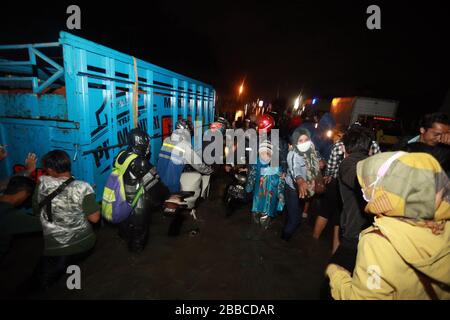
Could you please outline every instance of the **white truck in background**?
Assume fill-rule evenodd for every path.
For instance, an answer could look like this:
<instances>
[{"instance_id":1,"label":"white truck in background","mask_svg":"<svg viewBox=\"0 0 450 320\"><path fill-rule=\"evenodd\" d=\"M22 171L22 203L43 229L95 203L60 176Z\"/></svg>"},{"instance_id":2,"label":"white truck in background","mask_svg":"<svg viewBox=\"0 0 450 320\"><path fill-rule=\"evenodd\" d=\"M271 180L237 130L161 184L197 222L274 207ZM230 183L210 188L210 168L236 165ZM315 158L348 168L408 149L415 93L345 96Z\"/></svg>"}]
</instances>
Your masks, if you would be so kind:
<instances>
[{"instance_id":1,"label":"white truck in background","mask_svg":"<svg viewBox=\"0 0 450 320\"><path fill-rule=\"evenodd\" d=\"M396 121L396 117L398 106L398 101L394 100L370 98L368 97L340 97L332 99L330 108L330 112L337 123L347 127L351 124L357 121L375 132L377 141L380 145L389 146L396 144L403 133L401 123Z\"/></svg>"},{"instance_id":2,"label":"white truck in background","mask_svg":"<svg viewBox=\"0 0 450 320\"><path fill-rule=\"evenodd\" d=\"M398 106L398 101L363 97L343 97L341 98L334 98L332 101L330 111L337 123L347 126L357 121L369 120L371 118L381 118L381 120L395 120Z\"/></svg>"}]
</instances>

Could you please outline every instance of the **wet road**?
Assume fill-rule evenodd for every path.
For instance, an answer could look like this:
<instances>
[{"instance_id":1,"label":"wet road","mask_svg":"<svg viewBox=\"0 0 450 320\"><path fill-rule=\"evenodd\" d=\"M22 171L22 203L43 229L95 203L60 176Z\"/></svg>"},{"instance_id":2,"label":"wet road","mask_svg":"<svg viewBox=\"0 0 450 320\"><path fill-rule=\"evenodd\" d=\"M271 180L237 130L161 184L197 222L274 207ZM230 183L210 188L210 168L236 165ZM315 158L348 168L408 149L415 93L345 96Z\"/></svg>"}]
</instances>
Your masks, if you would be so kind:
<instances>
[{"instance_id":1,"label":"wet road","mask_svg":"<svg viewBox=\"0 0 450 320\"><path fill-rule=\"evenodd\" d=\"M224 184L220 177L213 180L210 198L201 203L197 215L199 220L195 222L190 218L186 219L182 227L182 232L177 238L168 237L167 233L171 220L158 212L153 213L149 241L145 251L138 255L129 253L124 242L117 235L117 231L114 226L105 225L97 230L97 243L94 253L81 264L81 290L67 290L64 278L46 293L31 297L46 299L234 299L261 299L266 300L289 299L318 299L321 286L324 278L323 271L331 250L329 231L318 241L312 240L312 216L309 222L305 221L289 243L280 239L280 232L284 217L280 216L276 219L269 230L260 230L251 224L249 207L243 207L227 218L221 198ZM29 235L15 240L11 251L0 265L0 298L14 298L15 288L30 274L38 260L43 241L39 235ZM201 232L193 237L189 232L194 227L198 227Z\"/></svg>"}]
</instances>

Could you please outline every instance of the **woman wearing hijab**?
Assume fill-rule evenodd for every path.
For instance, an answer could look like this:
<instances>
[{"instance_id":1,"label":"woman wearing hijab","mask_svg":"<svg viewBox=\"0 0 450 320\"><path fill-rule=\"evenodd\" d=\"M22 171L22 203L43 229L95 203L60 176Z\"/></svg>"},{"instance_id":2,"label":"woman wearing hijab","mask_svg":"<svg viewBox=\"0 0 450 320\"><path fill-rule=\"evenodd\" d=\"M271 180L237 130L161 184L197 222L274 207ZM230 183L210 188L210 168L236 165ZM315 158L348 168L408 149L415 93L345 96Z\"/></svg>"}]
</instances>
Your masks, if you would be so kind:
<instances>
[{"instance_id":1,"label":"woman wearing hijab","mask_svg":"<svg viewBox=\"0 0 450 320\"><path fill-rule=\"evenodd\" d=\"M299 225L301 220L301 214L303 210L305 199L312 197L314 194L314 179L319 172L319 161L313 144L310 137L310 133L307 129L301 128L297 128L291 136L291 143L292 147L287 156L288 168L288 172L286 176L286 183L285 194L287 210L285 225L282 232L282 239L289 240Z\"/></svg>"},{"instance_id":2,"label":"woman wearing hijab","mask_svg":"<svg viewBox=\"0 0 450 320\"><path fill-rule=\"evenodd\" d=\"M282 174L280 167L271 165L271 161L273 152L273 146L267 139L260 144L258 151L259 158L258 156L257 164L250 167L248 182L246 186L246 192L253 192L253 203L252 207L253 219L256 224L261 225L264 229L268 228L272 219L277 215L277 211L282 211L284 204L284 181L281 176Z\"/></svg>"},{"instance_id":3,"label":"woman wearing hijab","mask_svg":"<svg viewBox=\"0 0 450 320\"><path fill-rule=\"evenodd\" d=\"M371 157L358 163L357 174L367 204L365 212L376 215L374 225L361 232L356 263L352 277L347 270L335 264L330 264L325 271L330 279L331 292L334 299L450 299L450 226L447 222L450 218L450 181L437 161L430 154L420 153L386 152Z\"/></svg>"}]
</instances>

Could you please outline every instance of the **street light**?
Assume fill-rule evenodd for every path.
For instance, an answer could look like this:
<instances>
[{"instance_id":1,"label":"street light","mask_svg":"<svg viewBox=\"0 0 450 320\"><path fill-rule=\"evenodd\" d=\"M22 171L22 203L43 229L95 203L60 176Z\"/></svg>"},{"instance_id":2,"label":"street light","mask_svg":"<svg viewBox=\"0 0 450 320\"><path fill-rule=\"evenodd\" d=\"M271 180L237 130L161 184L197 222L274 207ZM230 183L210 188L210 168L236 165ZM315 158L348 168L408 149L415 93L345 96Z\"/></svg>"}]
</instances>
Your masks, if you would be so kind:
<instances>
[{"instance_id":1,"label":"street light","mask_svg":"<svg viewBox=\"0 0 450 320\"><path fill-rule=\"evenodd\" d=\"M300 101L301 97L300 94L296 99L294 105L294 111L297 111L300 105Z\"/></svg>"},{"instance_id":2,"label":"street light","mask_svg":"<svg viewBox=\"0 0 450 320\"><path fill-rule=\"evenodd\" d=\"M244 84L243 82L239 88L239 96L241 96L243 92L244 88Z\"/></svg>"}]
</instances>

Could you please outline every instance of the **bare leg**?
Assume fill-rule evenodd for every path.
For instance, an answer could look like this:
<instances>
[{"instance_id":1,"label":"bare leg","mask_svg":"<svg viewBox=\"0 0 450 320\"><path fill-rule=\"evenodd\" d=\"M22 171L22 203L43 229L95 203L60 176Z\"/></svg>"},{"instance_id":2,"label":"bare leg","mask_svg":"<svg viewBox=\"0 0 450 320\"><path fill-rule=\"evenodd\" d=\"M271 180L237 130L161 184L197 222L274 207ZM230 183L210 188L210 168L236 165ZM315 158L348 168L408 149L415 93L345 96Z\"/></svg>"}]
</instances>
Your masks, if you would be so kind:
<instances>
[{"instance_id":1,"label":"bare leg","mask_svg":"<svg viewBox=\"0 0 450 320\"><path fill-rule=\"evenodd\" d=\"M328 221L329 220L321 216L317 216L313 232L313 238L318 239L325 228L327 224Z\"/></svg>"},{"instance_id":2,"label":"bare leg","mask_svg":"<svg viewBox=\"0 0 450 320\"><path fill-rule=\"evenodd\" d=\"M339 226L334 226L333 231L333 241L332 254L334 254L339 246L340 245L339 234Z\"/></svg>"},{"instance_id":3,"label":"bare leg","mask_svg":"<svg viewBox=\"0 0 450 320\"><path fill-rule=\"evenodd\" d=\"M304 219L308 218L308 214L310 203L311 200L307 200L305 203L302 214L302 216Z\"/></svg>"}]
</instances>

